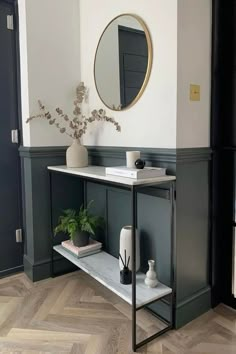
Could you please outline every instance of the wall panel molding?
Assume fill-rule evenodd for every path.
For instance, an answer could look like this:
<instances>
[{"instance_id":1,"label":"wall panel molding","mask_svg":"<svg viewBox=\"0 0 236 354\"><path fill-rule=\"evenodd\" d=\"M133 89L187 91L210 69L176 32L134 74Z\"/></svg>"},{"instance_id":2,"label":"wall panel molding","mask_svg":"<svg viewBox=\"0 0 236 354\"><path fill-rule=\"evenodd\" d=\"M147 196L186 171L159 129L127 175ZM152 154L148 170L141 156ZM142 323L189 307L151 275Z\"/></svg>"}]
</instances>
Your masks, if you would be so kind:
<instances>
[{"instance_id":1,"label":"wall panel molding","mask_svg":"<svg viewBox=\"0 0 236 354\"><path fill-rule=\"evenodd\" d=\"M212 149L207 147L199 148L188 148L170 149L156 148L126 147L103 147L87 146L88 151L91 158L96 158L120 160L125 160L126 157L125 152L131 150L136 150L141 151L142 158L148 161L155 162L173 163L180 162L187 162L210 161L212 153ZM59 146L45 147L26 147L22 146L18 149L21 157L31 158L52 157L52 156L65 157L67 146L57 147Z\"/></svg>"},{"instance_id":2,"label":"wall panel molding","mask_svg":"<svg viewBox=\"0 0 236 354\"><path fill-rule=\"evenodd\" d=\"M204 312L210 308L210 295L211 291L209 275L211 268L210 259L209 208L209 184L210 162L212 155L212 150L208 148L174 149L160 149L117 147L94 147L88 146L90 163L96 165L113 166L126 164L126 150L140 150L142 158L146 160L148 164L167 168L167 173L176 175L177 179L176 188L176 229L177 265L176 269L177 283L176 296L177 300L176 317L176 327L180 327ZM26 274L34 281L50 277L50 264L48 260L50 256L50 246L49 237L50 233L49 202L48 194L49 190L47 165L65 165L65 158L66 146L62 147L20 147L19 151L24 173L23 183L24 199L24 232L26 241L24 262ZM168 221L162 224L161 220L168 220L168 196L164 190L153 188L147 191L143 191L139 196L139 209L140 225L145 241L151 234L156 234L155 243L156 254L161 260L161 264L167 264L162 255L167 253L167 241L169 236ZM127 217L129 211L126 193L115 192L103 186L89 182L87 186L87 198L97 200L97 213L105 211L109 203L109 236L111 240L109 248L115 255L120 227L128 222ZM62 202L62 209L69 204L77 208L81 200L81 192L78 188L80 183L64 175L60 175L54 180L56 196L54 203L58 208ZM55 262L61 270L66 270L68 266L61 259ZM159 269L161 278L168 282L165 266ZM146 259L151 256L150 247L145 250L143 245L143 251ZM157 210L160 218L156 225L154 214ZM78 198L74 198L76 188ZM59 215L57 209L55 219ZM118 226L113 224L114 218ZM202 293L202 289L207 289L207 291ZM125 204L125 209L120 207ZM158 253L161 248L162 254Z\"/></svg>"}]
</instances>

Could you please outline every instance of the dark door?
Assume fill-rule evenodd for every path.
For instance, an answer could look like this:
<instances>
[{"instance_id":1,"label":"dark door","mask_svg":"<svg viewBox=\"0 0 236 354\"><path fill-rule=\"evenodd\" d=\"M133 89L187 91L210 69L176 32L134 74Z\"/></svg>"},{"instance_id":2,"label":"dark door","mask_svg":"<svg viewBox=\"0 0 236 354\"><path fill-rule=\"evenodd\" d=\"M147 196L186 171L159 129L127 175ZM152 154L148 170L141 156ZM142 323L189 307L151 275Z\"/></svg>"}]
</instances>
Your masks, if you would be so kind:
<instances>
[{"instance_id":1,"label":"dark door","mask_svg":"<svg viewBox=\"0 0 236 354\"><path fill-rule=\"evenodd\" d=\"M0 0L0 222L0 277L9 273L18 271L22 269L22 243L16 243L16 230L20 228L21 222L21 218L20 213L21 209L20 204L20 167L17 143L12 143L11 134L12 130L18 129L18 121L17 78L17 65L16 32L14 28L15 7L14 2Z\"/></svg>"},{"instance_id":2,"label":"dark door","mask_svg":"<svg viewBox=\"0 0 236 354\"><path fill-rule=\"evenodd\" d=\"M223 302L235 308L236 308L236 297L234 297L233 285L235 284L234 275L236 269L234 264L235 258L236 216L236 125L236 1L213 0L213 13L212 80L212 111L211 134L211 143L213 150L212 189L212 295L213 305Z\"/></svg>"},{"instance_id":3,"label":"dark door","mask_svg":"<svg viewBox=\"0 0 236 354\"><path fill-rule=\"evenodd\" d=\"M121 102L122 107L128 106L135 98L138 94L143 84L146 74L147 67L148 63L148 49L146 37L144 32L140 30L137 30L123 26L119 26L119 44L120 66L120 80Z\"/></svg>"}]
</instances>

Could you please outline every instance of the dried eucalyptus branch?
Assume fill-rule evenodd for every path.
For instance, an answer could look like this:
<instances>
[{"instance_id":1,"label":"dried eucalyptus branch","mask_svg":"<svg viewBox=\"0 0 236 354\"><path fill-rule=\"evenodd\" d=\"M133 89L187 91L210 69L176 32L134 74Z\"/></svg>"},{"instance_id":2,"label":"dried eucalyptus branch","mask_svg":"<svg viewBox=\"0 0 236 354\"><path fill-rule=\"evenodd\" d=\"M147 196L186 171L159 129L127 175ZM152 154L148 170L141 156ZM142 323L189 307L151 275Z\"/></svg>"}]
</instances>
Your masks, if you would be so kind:
<instances>
[{"instance_id":1,"label":"dried eucalyptus branch","mask_svg":"<svg viewBox=\"0 0 236 354\"><path fill-rule=\"evenodd\" d=\"M73 135L66 132L66 128L62 126L61 126L59 122L57 122L56 118L52 118L52 117L49 111L46 111L45 107L39 99L38 102L40 110L43 113L33 116L29 117L26 122L27 123L28 123L34 119L37 118L43 118L47 119L50 125L55 125L58 130L59 128L60 133L64 133L72 138L73 138Z\"/></svg>"},{"instance_id":2,"label":"dried eucalyptus branch","mask_svg":"<svg viewBox=\"0 0 236 354\"><path fill-rule=\"evenodd\" d=\"M81 82L76 89L76 100L74 101L74 105L73 118L71 119L68 115L64 113L62 109L58 107L55 110L58 116L57 118L52 118L51 112L47 111L45 107L40 100L38 102L41 113L30 117L25 121L28 123L37 118L42 118L47 119L50 125L55 125L58 130L62 133L64 133L74 139L79 139L86 133L89 123L96 121L101 121L108 122L114 125L117 131L117 132L121 132L121 128L118 122L115 121L115 119L107 116L105 110L101 109L97 110L93 110L90 117L88 118L82 114L81 106L87 95L88 91L83 82ZM61 120L64 122L65 126L61 124Z\"/></svg>"}]
</instances>

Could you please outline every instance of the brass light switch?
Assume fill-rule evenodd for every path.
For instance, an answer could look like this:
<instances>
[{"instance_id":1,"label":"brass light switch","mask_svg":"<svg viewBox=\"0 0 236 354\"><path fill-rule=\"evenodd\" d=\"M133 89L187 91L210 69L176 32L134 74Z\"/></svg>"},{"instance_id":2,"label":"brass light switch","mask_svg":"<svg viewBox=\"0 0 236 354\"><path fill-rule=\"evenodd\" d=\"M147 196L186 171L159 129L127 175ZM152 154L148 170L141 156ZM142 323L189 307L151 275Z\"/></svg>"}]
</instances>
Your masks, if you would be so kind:
<instances>
[{"instance_id":1,"label":"brass light switch","mask_svg":"<svg viewBox=\"0 0 236 354\"><path fill-rule=\"evenodd\" d=\"M190 84L190 101L200 101L200 85Z\"/></svg>"}]
</instances>

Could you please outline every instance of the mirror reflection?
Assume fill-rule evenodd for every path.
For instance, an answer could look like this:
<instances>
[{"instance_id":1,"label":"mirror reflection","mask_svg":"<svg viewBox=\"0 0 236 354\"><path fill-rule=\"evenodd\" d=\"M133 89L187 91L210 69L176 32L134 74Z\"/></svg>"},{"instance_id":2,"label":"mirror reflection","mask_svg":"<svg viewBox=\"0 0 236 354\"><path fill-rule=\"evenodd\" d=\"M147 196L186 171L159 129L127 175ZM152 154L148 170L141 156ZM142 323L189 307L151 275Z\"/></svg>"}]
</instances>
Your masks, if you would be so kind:
<instances>
[{"instance_id":1,"label":"mirror reflection","mask_svg":"<svg viewBox=\"0 0 236 354\"><path fill-rule=\"evenodd\" d=\"M94 65L94 74L97 91L104 104L109 108L115 110L123 110L133 105L141 96L146 86L150 74L152 57L152 50L150 36L146 27L142 20L138 17L133 15L122 15L111 21L104 31L99 41L96 53Z\"/></svg>"}]
</instances>

